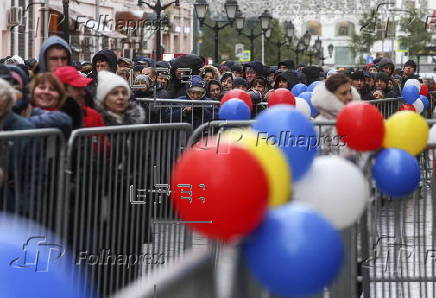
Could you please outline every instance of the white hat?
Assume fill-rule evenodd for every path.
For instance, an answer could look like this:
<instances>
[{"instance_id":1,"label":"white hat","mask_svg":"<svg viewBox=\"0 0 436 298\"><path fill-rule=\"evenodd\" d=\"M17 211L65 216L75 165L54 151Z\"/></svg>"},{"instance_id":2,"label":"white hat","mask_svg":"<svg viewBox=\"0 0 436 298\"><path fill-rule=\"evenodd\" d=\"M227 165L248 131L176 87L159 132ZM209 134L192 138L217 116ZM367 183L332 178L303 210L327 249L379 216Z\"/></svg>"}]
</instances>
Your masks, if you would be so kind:
<instances>
[{"instance_id":1,"label":"white hat","mask_svg":"<svg viewBox=\"0 0 436 298\"><path fill-rule=\"evenodd\" d=\"M130 87L127 81L123 78L119 76L114 73L106 71L102 71L98 73L98 83L96 95L96 103L103 107L104 105L104 99L106 98L107 94L111 92L114 88L118 87L122 87L126 88L128 92L128 96L130 97Z\"/></svg>"}]
</instances>

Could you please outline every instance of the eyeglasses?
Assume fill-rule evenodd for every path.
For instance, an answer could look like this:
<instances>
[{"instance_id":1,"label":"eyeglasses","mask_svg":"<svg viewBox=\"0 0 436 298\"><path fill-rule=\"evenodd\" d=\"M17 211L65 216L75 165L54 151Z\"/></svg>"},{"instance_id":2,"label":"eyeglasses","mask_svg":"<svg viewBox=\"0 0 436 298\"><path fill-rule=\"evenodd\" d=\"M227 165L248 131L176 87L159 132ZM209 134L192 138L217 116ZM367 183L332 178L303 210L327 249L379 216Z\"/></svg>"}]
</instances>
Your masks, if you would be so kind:
<instances>
[{"instance_id":1,"label":"eyeglasses","mask_svg":"<svg viewBox=\"0 0 436 298\"><path fill-rule=\"evenodd\" d=\"M64 61L68 60L68 57L66 56L55 56L51 57L48 57L48 60L52 61L56 61L60 60Z\"/></svg>"}]
</instances>

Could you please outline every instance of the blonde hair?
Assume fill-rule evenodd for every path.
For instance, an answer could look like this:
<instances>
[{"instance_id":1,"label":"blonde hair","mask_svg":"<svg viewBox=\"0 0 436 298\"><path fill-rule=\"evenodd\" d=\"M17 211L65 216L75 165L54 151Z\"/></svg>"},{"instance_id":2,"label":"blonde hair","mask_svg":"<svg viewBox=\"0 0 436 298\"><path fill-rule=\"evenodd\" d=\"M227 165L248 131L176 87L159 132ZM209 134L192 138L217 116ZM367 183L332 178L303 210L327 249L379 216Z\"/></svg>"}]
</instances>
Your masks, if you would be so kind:
<instances>
[{"instance_id":1,"label":"blonde hair","mask_svg":"<svg viewBox=\"0 0 436 298\"><path fill-rule=\"evenodd\" d=\"M63 106L66 100L66 91L64 86L60 80L54 75L51 73L41 73L36 75L30 83L31 97L31 101L29 102L33 105L35 105L34 96L35 88L39 85L44 83L47 81L51 83L56 91L60 94L59 102L56 108L59 108Z\"/></svg>"},{"instance_id":2,"label":"blonde hair","mask_svg":"<svg viewBox=\"0 0 436 298\"><path fill-rule=\"evenodd\" d=\"M4 111L0 110L0 117L1 117L10 111L13 105L15 104L17 91L5 80L0 78L0 101L7 101L7 103L6 107Z\"/></svg>"}]
</instances>

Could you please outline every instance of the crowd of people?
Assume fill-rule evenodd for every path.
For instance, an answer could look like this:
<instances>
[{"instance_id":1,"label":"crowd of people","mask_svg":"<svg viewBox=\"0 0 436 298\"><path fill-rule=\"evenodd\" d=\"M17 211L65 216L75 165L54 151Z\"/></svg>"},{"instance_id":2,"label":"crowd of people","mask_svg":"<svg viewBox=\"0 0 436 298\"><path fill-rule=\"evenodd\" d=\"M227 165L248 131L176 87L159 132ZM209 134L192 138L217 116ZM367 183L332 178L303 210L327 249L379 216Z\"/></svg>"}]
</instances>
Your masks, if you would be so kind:
<instances>
[{"instance_id":1,"label":"crowd of people","mask_svg":"<svg viewBox=\"0 0 436 298\"><path fill-rule=\"evenodd\" d=\"M192 108L167 109L157 117L152 114L157 112L151 109L139 99L150 98L192 100L220 100L227 91L234 89L242 89L249 93L254 104L267 102L272 90L279 88L286 88L290 90L297 84L302 83L308 85L315 81L331 81L321 93L321 89L314 94L314 105L323 113L337 112L334 107L336 102L331 97L348 100L338 93L337 82L349 84L350 87L340 91L348 92L345 97L366 100L401 97L401 87L408 79L415 78L426 84L429 91L436 91L435 80L422 81L416 73L416 63L412 60L407 61L401 69L396 69L394 63L388 58L379 59L361 69L332 68L328 70L317 66L294 65L292 60L281 61L277 66L266 66L257 61L242 64L232 61L225 61L218 65L206 65L202 57L195 55L187 55L171 61L156 61L139 55L132 60L117 56L114 50L104 49L94 55L91 62L85 61L81 62L73 61L71 48L67 42L58 36L51 36L43 43L38 60L34 59L24 60L19 56L6 57L0 61L0 130L11 130L37 128L60 128L68 138L72 130L80 128L162 122L188 121L197 126L201 122L205 122L216 118L216 110L202 110L200 122L193 119L199 117L184 117L185 113L193 113ZM160 71L167 68L167 73Z\"/></svg>"}]
</instances>

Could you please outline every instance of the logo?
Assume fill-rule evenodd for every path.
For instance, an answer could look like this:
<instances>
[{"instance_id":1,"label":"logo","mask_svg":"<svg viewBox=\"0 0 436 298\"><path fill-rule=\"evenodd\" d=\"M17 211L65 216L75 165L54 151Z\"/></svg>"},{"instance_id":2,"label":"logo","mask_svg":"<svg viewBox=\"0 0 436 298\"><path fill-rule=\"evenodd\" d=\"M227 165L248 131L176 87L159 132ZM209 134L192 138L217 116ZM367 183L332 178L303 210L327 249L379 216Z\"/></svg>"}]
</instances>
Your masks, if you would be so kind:
<instances>
[{"instance_id":1,"label":"logo","mask_svg":"<svg viewBox=\"0 0 436 298\"><path fill-rule=\"evenodd\" d=\"M60 259L65 253L65 250L62 245L47 243L47 238L44 236L36 236L34 237L30 237L24 245L23 243L23 250L24 254L22 256L18 257L10 262L10 266L21 269L34 268L36 272L48 272L49 265L52 261Z\"/></svg>"}]
</instances>

